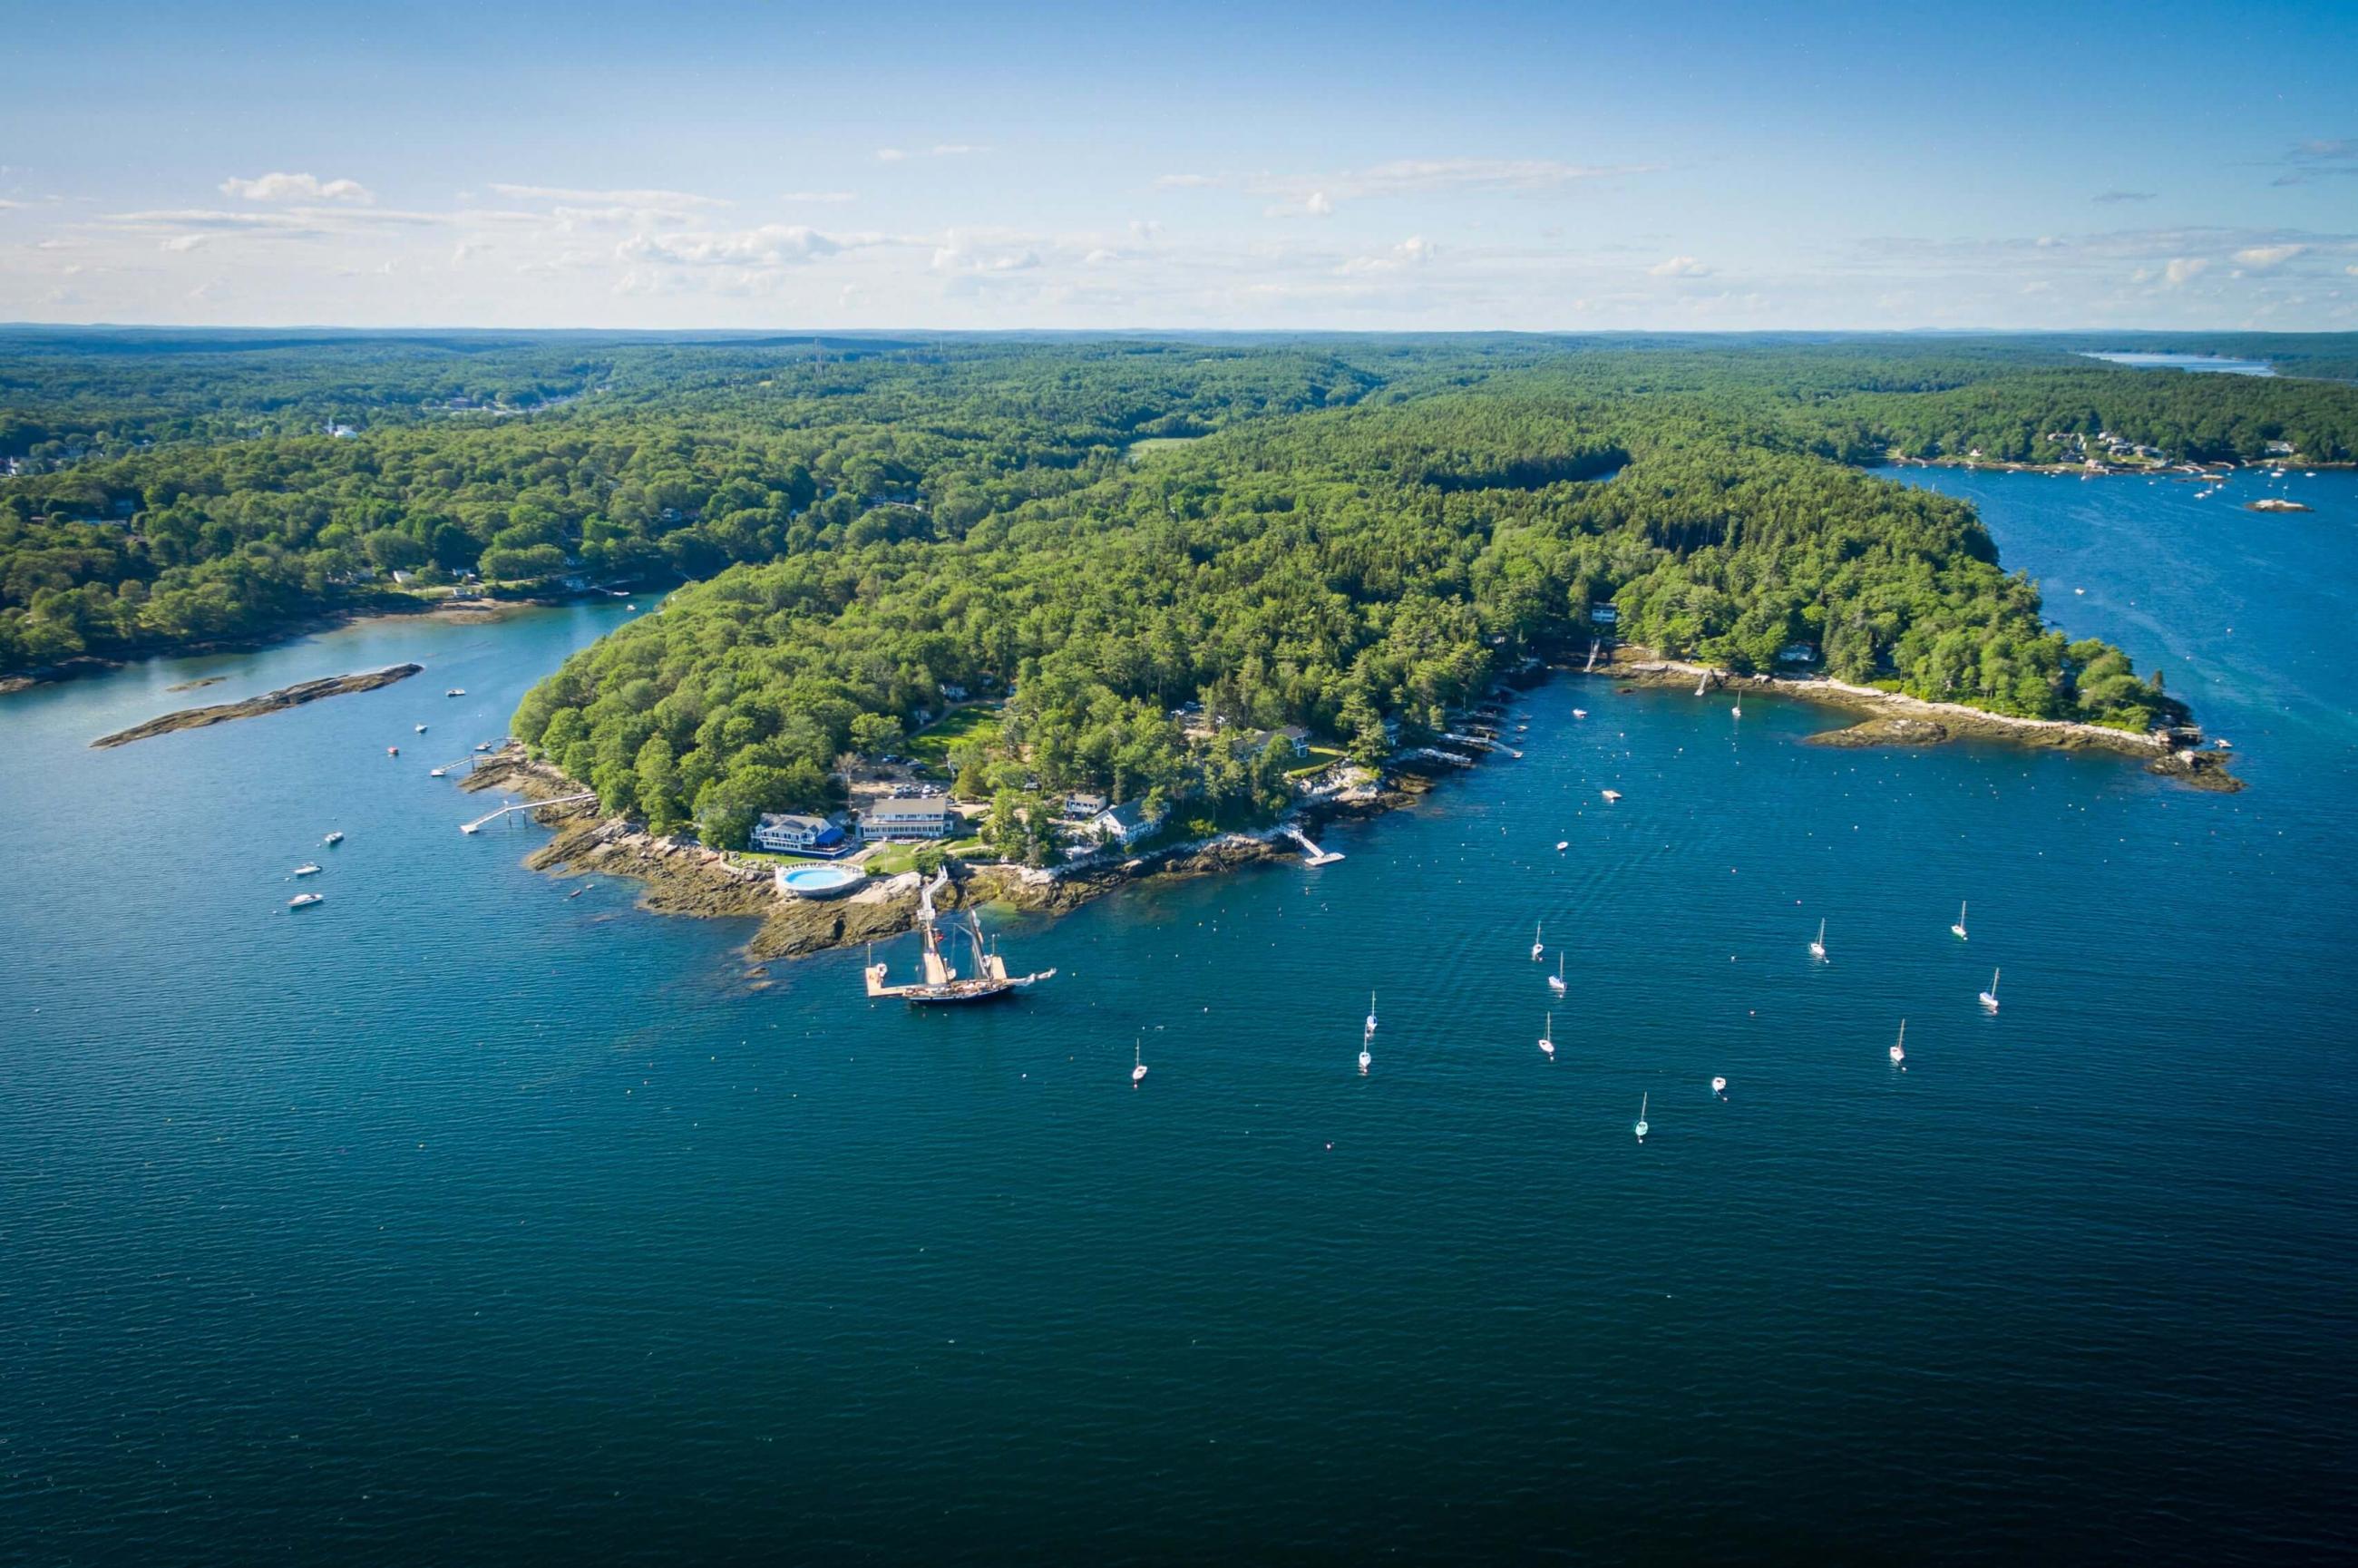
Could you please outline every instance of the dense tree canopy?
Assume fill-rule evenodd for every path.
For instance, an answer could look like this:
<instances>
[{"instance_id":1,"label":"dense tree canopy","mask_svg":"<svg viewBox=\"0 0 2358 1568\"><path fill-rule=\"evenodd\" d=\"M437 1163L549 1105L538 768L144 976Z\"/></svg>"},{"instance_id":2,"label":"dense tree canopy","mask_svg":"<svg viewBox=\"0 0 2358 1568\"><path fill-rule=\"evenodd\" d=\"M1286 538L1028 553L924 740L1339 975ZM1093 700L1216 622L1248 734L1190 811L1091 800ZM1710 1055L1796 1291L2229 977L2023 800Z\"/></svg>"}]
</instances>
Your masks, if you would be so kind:
<instances>
[{"instance_id":1,"label":"dense tree canopy","mask_svg":"<svg viewBox=\"0 0 2358 1568\"><path fill-rule=\"evenodd\" d=\"M952 756L965 787L1014 796L1083 787L1249 815L1282 796L1282 773L1245 736L1299 723L1366 757L1384 751L1386 721L1430 730L1509 659L1583 650L1609 601L1623 638L1741 670L1767 670L1788 643L1817 644L1831 673L2002 711L2144 726L2178 710L2115 650L2047 629L2034 584L2008 573L1970 507L1861 471L1893 454L2056 458L2056 434L2109 431L2185 457L2256 456L2278 439L2323 462L2358 452L2358 391L2323 380L2200 377L2116 369L2042 340L1551 340L1501 339L1080 342L535 340L291 344L0 352L0 428L72 426L119 397L138 442L33 454L0 489L0 670L265 633L303 615L462 578L533 589L556 579L693 587L553 673L518 711L516 730L622 810L735 840L758 810L826 805L839 756L890 752L957 688L1009 696L995 741ZM287 425L263 406L275 377L286 409L336 399L360 427L341 437ZM1196 700L1222 725L1212 741L1183 734L1172 710ZM127 363L162 366L136 397Z\"/></svg>"}]
</instances>

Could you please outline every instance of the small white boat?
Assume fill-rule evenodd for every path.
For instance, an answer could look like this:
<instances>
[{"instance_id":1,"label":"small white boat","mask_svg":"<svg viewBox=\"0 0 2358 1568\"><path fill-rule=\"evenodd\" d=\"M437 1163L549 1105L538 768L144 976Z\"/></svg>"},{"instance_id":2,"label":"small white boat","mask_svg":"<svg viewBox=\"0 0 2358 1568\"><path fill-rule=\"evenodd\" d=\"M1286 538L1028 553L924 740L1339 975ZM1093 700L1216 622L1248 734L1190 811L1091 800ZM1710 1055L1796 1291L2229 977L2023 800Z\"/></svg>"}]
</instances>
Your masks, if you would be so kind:
<instances>
[{"instance_id":1,"label":"small white boat","mask_svg":"<svg viewBox=\"0 0 2358 1568\"><path fill-rule=\"evenodd\" d=\"M1587 716L1587 712L1585 708L1575 708L1573 711L1573 717L1576 719L1585 719Z\"/></svg>"},{"instance_id":2,"label":"small white boat","mask_svg":"<svg viewBox=\"0 0 2358 1568\"><path fill-rule=\"evenodd\" d=\"M634 602L628 602L625 606L626 611L635 611L636 607Z\"/></svg>"},{"instance_id":3,"label":"small white boat","mask_svg":"<svg viewBox=\"0 0 2358 1568\"><path fill-rule=\"evenodd\" d=\"M446 690L446 697L459 697L466 695L465 689L460 687L453 687Z\"/></svg>"},{"instance_id":4,"label":"small white boat","mask_svg":"<svg viewBox=\"0 0 2358 1568\"><path fill-rule=\"evenodd\" d=\"M1134 1046L1134 1065L1130 1079L1134 1087L1141 1082L1148 1073L1148 1068L1142 1062L1142 1034Z\"/></svg>"},{"instance_id":5,"label":"small white boat","mask_svg":"<svg viewBox=\"0 0 2358 1568\"><path fill-rule=\"evenodd\" d=\"M1739 721L1742 715L1740 694L1732 708L1732 717Z\"/></svg>"},{"instance_id":6,"label":"small white boat","mask_svg":"<svg viewBox=\"0 0 2358 1568\"><path fill-rule=\"evenodd\" d=\"M297 895L290 900L287 906L290 910L309 907L324 902L324 895L317 892L306 892Z\"/></svg>"},{"instance_id":7,"label":"small white boat","mask_svg":"<svg viewBox=\"0 0 2358 1568\"><path fill-rule=\"evenodd\" d=\"M1372 1055L1367 1043L1363 1041L1363 1046L1357 1056L1357 1068L1360 1076L1368 1076L1372 1061Z\"/></svg>"},{"instance_id":8,"label":"small white boat","mask_svg":"<svg viewBox=\"0 0 2358 1568\"><path fill-rule=\"evenodd\" d=\"M1617 802L1622 796L1620 792L1610 789L1603 789L1601 793L1602 798L1608 803Z\"/></svg>"},{"instance_id":9,"label":"small white boat","mask_svg":"<svg viewBox=\"0 0 2358 1568\"><path fill-rule=\"evenodd\" d=\"M447 770L442 767L437 767L429 770L429 777L441 778L447 776Z\"/></svg>"},{"instance_id":10,"label":"small white boat","mask_svg":"<svg viewBox=\"0 0 2358 1568\"><path fill-rule=\"evenodd\" d=\"M1965 923L1966 914L1966 904L1961 901L1960 914L1956 923L1952 925L1951 929L1953 935L1962 940L1969 938Z\"/></svg>"},{"instance_id":11,"label":"small white boat","mask_svg":"<svg viewBox=\"0 0 2358 1568\"><path fill-rule=\"evenodd\" d=\"M2000 970L1994 969L1992 982L1987 989L1980 993L1978 999L1981 1005L1985 1011L1994 1013L1999 1011L1998 999L1996 995Z\"/></svg>"},{"instance_id":12,"label":"small white boat","mask_svg":"<svg viewBox=\"0 0 2358 1568\"><path fill-rule=\"evenodd\" d=\"M2084 588L2074 588L2073 591L2075 595L2084 596L2086 591Z\"/></svg>"},{"instance_id":13,"label":"small white boat","mask_svg":"<svg viewBox=\"0 0 2358 1568\"><path fill-rule=\"evenodd\" d=\"M1711 1086L1714 1093L1724 1096L1728 1081L1724 1076L1714 1076L1711 1080Z\"/></svg>"},{"instance_id":14,"label":"small white boat","mask_svg":"<svg viewBox=\"0 0 2358 1568\"><path fill-rule=\"evenodd\" d=\"M327 845L332 846L341 843L345 837L341 830L329 832L324 838L323 842Z\"/></svg>"},{"instance_id":15,"label":"small white boat","mask_svg":"<svg viewBox=\"0 0 2358 1568\"><path fill-rule=\"evenodd\" d=\"M2234 749L2232 741L2223 738L2218 738L2213 742L2215 749L2222 751L2230 751Z\"/></svg>"},{"instance_id":16,"label":"small white boat","mask_svg":"<svg viewBox=\"0 0 2358 1568\"><path fill-rule=\"evenodd\" d=\"M1824 940L1826 929L1826 921L1822 918L1821 928L1817 937L1809 944L1809 954L1815 959L1823 961L1827 957L1827 951Z\"/></svg>"},{"instance_id":17,"label":"small white boat","mask_svg":"<svg viewBox=\"0 0 2358 1568\"><path fill-rule=\"evenodd\" d=\"M1568 840L1558 840L1554 847L1557 852L1562 853L1568 849Z\"/></svg>"},{"instance_id":18,"label":"small white boat","mask_svg":"<svg viewBox=\"0 0 2358 1568\"><path fill-rule=\"evenodd\" d=\"M386 752L389 757L397 757L399 754L399 749L397 745L386 747Z\"/></svg>"},{"instance_id":19,"label":"small white boat","mask_svg":"<svg viewBox=\"0 0 2358 1568\"><path fill-rule=\"evenodd\" d=\"M1637 1140L1642 1142L1650 1131L1650 1125L1646 1116L1650 1096L1641 1096L1641 1108L1640 1115L1633 1127Z\"/></svg>"},{"instance_id":20,"label":"small white boat","mask_svg":"<svg viewBox=\"0 0 2358 1568\"><path fill-rule=\"evenodd\" d=\"M1546 1027L1538 1042L1539 1048L1542 1054L1552 1061L1554 1057L1555 1046L1552 1037L1552 1015L1551 1011L1547 1016Z\"/></svg>"},{"instance_id":21,"label":"small white boat","mask_svg":"<svg viewBox=\"0 0 2358 1568\"><path fill-rule=\"evenodd\" d=\"M422 722L414 726L414 732L420 734L426 733L427 730L427 726Z\"/></svg>"},{"instance_id":22,"label":"small white boat","mask_svg":"<svg viewBox=\"0 0 2358 1568\"><path fill-rule=\"evenodd\" d=\"M1378 1028L1378 1017L1376 1010L1376 993L1371 989L1369 1011L1365 1019L1364 1033L1366 1036L1371 1037Z\"/></svg>"},{"instance_id":23,"label":"small white boat","mask_svg":"<svg viewBox=\"0 0 2358 1568\"><path fill-rule=\"evenodd\" d=\"M1535 939L1530 949L1531 959L1537 961L1541 957L1544 950L1544 945L1541 939L1541 928L1540 925L1535 923Z\"/></svg>"},{"instance_id":24,"label":"small white boat","mask_svg":"<svg viewBox=\"0 0 2358 1568\"><path fill-rule=\"evenodd\" d=\"M1905 1022L1904 1018L1900 1024L1898 1039L1889 1049L1889 1059L1892 1065L1905 1071L1904 1065L1906 1054L1904 1049Z\"/></svg>"},{"instance_id":25,"label":"small white boat","mask_svg":"<svg viewBox=\"0 0 2358 1568\"><path fill-rule=\"evenodd\" d=\"M308 862L295 869L291 874L298 879L320 873L322 868L316 863Z\"/></svg>"},{"instance_id":26,"label":"small white boat","mask_svg":"<svg viewBox=\"0 0 2358 1568\"><path fill-rule=\"evenodd\" d=\"M1549 977L1548 983L1552 992L1559 996L1565 994L1567 988L1567 982L1563 971L1565 953L1559 949L1559 969L1555 975Z\"/></svg>"},{"instance_id":27,"label":"small white boat","mask_svg":"<svg viewBox=\"0 0 2358 1568\"><path fill-rule=\"evenodd\" d=\"M491 742L480 742L472 749L479 753L489 753L492 749Z\"/></svg>"}]
</instances>

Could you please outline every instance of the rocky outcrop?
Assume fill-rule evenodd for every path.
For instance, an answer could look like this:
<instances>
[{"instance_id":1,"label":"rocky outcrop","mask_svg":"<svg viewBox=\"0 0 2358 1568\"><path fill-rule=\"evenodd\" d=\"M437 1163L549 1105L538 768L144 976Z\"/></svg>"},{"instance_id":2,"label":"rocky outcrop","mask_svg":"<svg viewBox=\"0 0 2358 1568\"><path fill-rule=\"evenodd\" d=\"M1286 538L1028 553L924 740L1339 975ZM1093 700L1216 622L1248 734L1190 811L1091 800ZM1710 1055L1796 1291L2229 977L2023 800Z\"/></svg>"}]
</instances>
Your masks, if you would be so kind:
<instances>
[{"instance_id":1,"label":"rocky outcrop","mask_svg":"<svg viewBox=\"0 0 2358 1568\"><path fill-rule=\"evenodd\" d=\"M92 741L92 747L111 748L146 738L276 712L334 696L376 689L420 673L422 665L406 664L373 671L304 682L237 702L181 710L156 718Z\"/></svg>"},{"instance_id":2,"label":"rocky outcrop","mask_svg":"<svg viewBox=\"0 0 2358 1568\"><path fill-rule=\"evenodd\" d=\"M1813 734L1806 738L1810 745L1842 748L1933 745L1948 741L1951 732L1941 723L1927 719L1895 716L1874 719L1844 729Z\"/></svg>"}]
</instances>

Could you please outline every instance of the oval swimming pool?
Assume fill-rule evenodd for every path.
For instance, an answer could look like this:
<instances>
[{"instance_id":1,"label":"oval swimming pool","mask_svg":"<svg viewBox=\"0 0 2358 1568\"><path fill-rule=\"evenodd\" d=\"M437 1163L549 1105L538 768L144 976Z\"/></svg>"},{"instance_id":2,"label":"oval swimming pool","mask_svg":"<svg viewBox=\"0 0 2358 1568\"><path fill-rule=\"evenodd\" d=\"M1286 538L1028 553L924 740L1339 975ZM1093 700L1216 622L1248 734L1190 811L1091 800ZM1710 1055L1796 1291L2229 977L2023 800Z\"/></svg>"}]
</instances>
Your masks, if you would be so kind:
<instances>
[{"instance_id":1,"label":"oval swimming pool","mask_svg":"<svg viewBox=\"0 0 2358 1568\"><path fill-rule=\"evenodd\" d=\"M866 872L859 868L841 866L802 866L789 869L782 868L775 876L780 889L793 896L808 899L836 898L849 892L866 880Z\"/></svg>"}]
</instances>

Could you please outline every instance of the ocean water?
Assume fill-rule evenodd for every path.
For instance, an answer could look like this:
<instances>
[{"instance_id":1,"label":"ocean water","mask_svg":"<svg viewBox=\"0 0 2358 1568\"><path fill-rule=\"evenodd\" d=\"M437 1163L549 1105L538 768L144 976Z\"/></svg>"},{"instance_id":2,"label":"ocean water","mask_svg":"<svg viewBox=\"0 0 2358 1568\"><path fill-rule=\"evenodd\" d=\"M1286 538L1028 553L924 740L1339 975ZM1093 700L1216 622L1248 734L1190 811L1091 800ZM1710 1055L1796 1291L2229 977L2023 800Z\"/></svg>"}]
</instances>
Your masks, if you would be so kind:
<instances>
[{"instance_id":1,"label":"ocean water","mask_svg":"<svg viewBox=\"0 0 2358 1568\"><path fill-rule=\"evenodd\" d=\"M2168 352L2089 352L2085 356L2133 368L2148 369L2175 369L2199 373L2226 373L2273 378L2277 373L2268 362L2223 356Z\"/></svg>"},{"instance_id":2,"label":"ocean water","mask_svg":"<svg viewBox=\"0 0 2358 1568\"><path fill-rule=\"evenodd\" d=\"M2291 480L2315 513L2256 514L2187 486L1909 470L1905 479L1973 498L2070 630L2120 639L2237 744L2248 793L2196 795L2115 760L1974 746L1865 753L1803 747L1823 711L1563 677L1526 696L1529 756L1451 780L1420 807L1323 836L1347 860L1134 889L1056 922L993 921L1014 964L1061 973L1021 1002L957 1014L869 1004L853 952L749 974L741 926L641 914L626 883L558 883L520 869L536 830L454 831L481 807L425 773L497 733L525 685L625 611L547 611L488 630L383 622L237 658L157 663L0 705L0 1556L56 1563L741 1559L962 1562L1504 1556L2259 1563L2349 1551L2358 1418L2358 1185L2350 1166L2358 725L2358 479ZM102 752L88 739L157 710L404 658L428 668L394 688ZM288 870L317 857L326 904L290 915ZM1381 1021L1366 1077L1354 1065L1371 988ZM199 672L231 678L189 697L159 689ZM2003 965L2000 1015L1974 1000Z\"/></svg>"}]
</instances>

